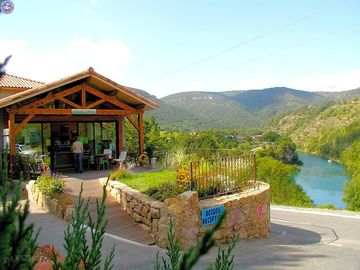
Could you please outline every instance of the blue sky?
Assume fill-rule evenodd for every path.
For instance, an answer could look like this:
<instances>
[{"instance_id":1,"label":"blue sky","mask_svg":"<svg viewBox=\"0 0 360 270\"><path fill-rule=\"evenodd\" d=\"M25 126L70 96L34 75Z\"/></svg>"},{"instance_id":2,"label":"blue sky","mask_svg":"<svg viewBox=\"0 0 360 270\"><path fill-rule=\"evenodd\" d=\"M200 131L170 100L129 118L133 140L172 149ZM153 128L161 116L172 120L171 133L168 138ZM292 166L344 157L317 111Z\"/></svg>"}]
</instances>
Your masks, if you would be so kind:
<instances>
[{"instance_id":1,"label":"blue sky","mask_svg":"<svg viewBox=\"0 0 360 270\"><path fill-rule=\"evenodd\" d=\"M9 73L47 82L81 71L91 66L98 72L122 84L143 89L159 97L181 91L208 91L256 89L275 86L284 86L313 91L339 91L360 87L360 54L358 49L360 42L360 0L267 1L263 0L244 1L216 0L126 0L110 1L102 0L73 1L13 0L15 10L10 14L1 14L0 58L12 53L13 57L8 67Z\"/></svg>"}]
</instances>

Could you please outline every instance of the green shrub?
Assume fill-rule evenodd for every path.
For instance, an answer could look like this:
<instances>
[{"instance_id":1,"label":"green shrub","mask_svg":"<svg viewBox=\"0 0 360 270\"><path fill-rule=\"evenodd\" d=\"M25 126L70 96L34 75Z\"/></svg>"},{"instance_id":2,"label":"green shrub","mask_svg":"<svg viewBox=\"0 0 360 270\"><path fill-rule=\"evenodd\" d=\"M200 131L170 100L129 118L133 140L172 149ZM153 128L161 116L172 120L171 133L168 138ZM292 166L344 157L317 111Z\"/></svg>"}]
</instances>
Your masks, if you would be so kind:
<instances>
[{"instance_id":1,"label":"green shrub","mask_svg":"<svg viewBox=\"0 0 360 270\"><path fill-rule=\"evenodd\" d=\"M118 167L115 171L109 174L109 179L112 180L117 180L121 179L125 177L130 174L129 173L128 170L124 167Z\"/></svg>"},{"instance_id":2,"label":"green shrub","mask_svg":"<svg viewBox=\"0 0 360 270\"><path fill-rule=\"evenodd\" d=\"M163 183L156 186L152 186L147 190L144 193L152 197L157 200L164 201L165 199L173 197L178 195L185 191L175 183L171 182L166 182L168 183Z\"/></svg>"},{"instance_id":3,"label":"green shrub","mask_svg":"<svg viewBox=\"0 0 360 270\"><path fill-rule=\"evenodd\" d=\"M36 184L39 190L39 191L48 196L52 197L56 194L61 194L65 192L65 188L66 188L65 184L62 180L58 178L54 178L50 175L46 174L43 174L37 178Z\"/></svg>"},{"instance_id":4,"label":"green shrub","mask_svg":"<svg viewBox=\"0 0 360 270\"><path fill-rule=\"evenodd\" d=\"M329 209L336 210L337 208L332 204L323 204L319 205L316 205L317 208L324 209Z\"/></svg>"}]
</instances>

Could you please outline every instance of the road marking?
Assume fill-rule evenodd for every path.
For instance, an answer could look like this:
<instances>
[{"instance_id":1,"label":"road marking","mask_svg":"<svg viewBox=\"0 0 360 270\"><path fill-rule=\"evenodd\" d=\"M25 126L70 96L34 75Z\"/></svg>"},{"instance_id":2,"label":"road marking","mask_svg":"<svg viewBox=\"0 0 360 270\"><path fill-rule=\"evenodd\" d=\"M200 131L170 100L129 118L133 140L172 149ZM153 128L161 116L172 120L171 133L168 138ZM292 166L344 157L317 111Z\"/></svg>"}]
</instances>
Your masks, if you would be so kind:
<instances>
[{"instance_id":1,"label":"road marking","mask_svg":"<svg viewBox=\"0 0 360 270\"><path fill-rule=\"evenodd\" d=\"M314 224L306 222L291 221L282 219L272 218L271 217L271 221L275 221L280 222L293 224L306 225L314 226Z\"/></svg>"},{"instance_id":2,"label":"road marking","mask_svg":"<svg viewBox=\"0 0 360 270\"><path fill-rule=\"evenodd\" d=\"M329 243L325 245L331 246L340 247L344 246L342 244L331 242L333 243Z\"/></svg>"},{"instance_id":3,"label":"road marking","mask_svg":"<svg viewBox=\"0 0 360 270\"><path fill-rule=\"evenodd\" d=\"M360 221L360 214L348 214L350 215L344 214L329 212L313 210L298 209L281 207L275 206L270 206L271 210L287 212L302 213L315 215L319 215L330 216L346 218L353 219L359 219Z\"/></svg>"}]
</instances>

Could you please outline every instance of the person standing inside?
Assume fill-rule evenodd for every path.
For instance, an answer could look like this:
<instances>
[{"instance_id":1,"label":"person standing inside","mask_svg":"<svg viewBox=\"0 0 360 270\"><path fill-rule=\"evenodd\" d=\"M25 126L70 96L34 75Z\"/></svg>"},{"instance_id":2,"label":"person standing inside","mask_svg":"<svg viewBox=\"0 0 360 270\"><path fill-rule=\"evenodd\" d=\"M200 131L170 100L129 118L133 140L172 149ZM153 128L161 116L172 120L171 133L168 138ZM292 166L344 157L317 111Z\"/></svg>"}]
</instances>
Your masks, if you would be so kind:
<instances>
[{"instance_id":1,"label":"person standing inside","mask_svg":"<svg viewBox=\"0 0 360 270\"><path fill-rule=\"evenodd\" d=\"M76 139L74 143L72 145L72 151L74 155L75 167L76 172L78 172L82 173L83 171L83 166L82 162L83 158L83 144L79 141L79 137L76 137Z\"/></svg>"}]
</instances>

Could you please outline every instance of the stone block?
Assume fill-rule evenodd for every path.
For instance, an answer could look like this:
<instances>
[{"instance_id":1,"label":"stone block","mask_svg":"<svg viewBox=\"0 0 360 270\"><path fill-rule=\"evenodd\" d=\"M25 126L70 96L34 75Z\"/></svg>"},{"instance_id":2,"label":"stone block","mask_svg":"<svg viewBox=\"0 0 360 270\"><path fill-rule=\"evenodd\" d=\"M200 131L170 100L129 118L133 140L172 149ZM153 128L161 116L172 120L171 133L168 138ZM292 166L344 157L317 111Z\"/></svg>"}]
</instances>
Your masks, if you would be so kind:
<instances>
[{"instance_id":1,"label":"stone block","mask_svg":"<svg viewBox=\"0 0 360 270\"><path fill-rule=\"evenodd\" d=\"M142 217L138 214L134 212L132 216L136 222L140 223L141 221L142 223Z\"/></svg>"},{"instance_id":2,"label":"stone block","mask_svg":"<svg viewBox=\"0 0 360 270\"><path fill-rule=\"evenodd\" d=\"M237 231L237 235L238 234L240 239L247 239L248 235L248 234L245 228L243 227L242 227Z\"/></svg>"},{"instance_id":3,"label":"stone block","mask_svg":"<svg viewBox=\"0 0 360 270\"><path fill-rule=\"evenodd\" d=\"M118 189L115 197L116 199L116 200L120 205L121 203L121 193Z\"/></svg>"},{"instance_id":4,"label":"stone block","mask_svg":"<svg viewBox=\"0 0 360 270\"><path fill-rule=\"evenodd\" d=\"M75 211L75 208L71 207L67 207L69 208L66 208L65 213L63 219L66 221L71 221L73 216L73 212Z\"/></svg>"},{"instance_id":5,"label":"stone block","mask_svg":"<svg viewBox=\"0 0 360 270\"><path fill-rule=\"evenodd\" d=\"M37 188L36 187L33 195L33 199L36 204L38 204L39 192Z\"/></svg>"},{"instance_id":6,"label":"stone block","mask_svg":"<svg viewBox=\"0 0 360 270\"><path fill-rule=\"evenodd\" d=\"M150 232L150 227L148 225L144 224L139 224L140 227L147 232Z\"/></svg>"},{"instance_id":7,"label":"stone block","mask_svg":"<svg viewBox=\"0 0 360 270\"><path fill-rule=\"evenodd\" d=\"M140 215L141 215L142 205L140 204L132 204L133 206L132 207L134 212Z\"/></svg>"},{"instance_id":8,"label":"stone block","mask_svg":"<svg viewBox=\"0 0 360 270\"><path fill-rule=\"evenodd\" d=\"M229 211L227 217L226 216L226 221L227 227L233 227L234 225L243 223L246 219L245 215L243 213L240 208L236 208L238 209L233 209Z\"/></svg>"},{"instance_id":9,"label":"stone block","mask_svg":"<svg viewBox=\"0 0 360 270\"><path fill-rule=\"evenodd\" d=\"M49 196L45 195L43 195L43 208L44 208L46 212L51 212L51 198Z\"/></svg>"},{"instance_id":10,"label":"stone block","mask_svg":"<svg viewBox=\"0 0 360 270\"><path fill-rule=\"evenodd\" d=\"M50 204L50 210L51 212L56 214L56 210L57 210L58 203L57 199L53 198L55 199L51 199Z\"/></svg>"},{"instance_id":11,"label":"stone block","mask_svg":"<svg viewBox=\"0 0 360 270\"><path fill-rule=\"evenodd\" d=\"M146 218L147 217L150 210L150 207L146 204L147 205L143 205L141 212L142 216Z\"/></svg>"},{"instance_id":12,"label":"stone block","mask_svg":"<svg viewBox=\"0 0 360 270\"><path fill-rule=\"evenodd\" d=\"M58 205L57 206L55 214L62 219L63 219L64 213L64 211L62 207Z\"/></svg>"},{"instance_id":13,"label":"stone block","mask_svg":"<svg viewBox=\"0 0 360 270\"><path fill-rule=\"evenodd\" d=\"M153 219L151 224L150 227L150 233L153 235L157 235L159 226L159 220L157 219Z\"/></svg>"},{"instance_id":14,"label":"stone block","mask_svg":"<svg viewBox=\"0 0 360 270\"><path fill-rule=\"evenodd\" d=\"M38 192L38 197L37 204L41 207L43 207L44 206L43 201L43 194L40 192Z\"/></svg>"},{"instance_id":15,"label":"stone block","mask_svg":"<svg viewBox=\"0 0 360 270\"><path fill-rule=\"evenodd\" d=\"M159 247L165 248L167 239L167 235L168 229L169 224L163 223L160 222L159 224L158 231L156 239L157 243Z\"/></svg>"},{"instance_id":16,"label":"stone block","mask_svg":"<svg viewBox=\"0 0 360 270\"><path fill-rule=\"evenodd\" d=\"M179 242L181 249L185 249L191 246L198 241L197 236L199 231L200 219L200 211L199 200L197 192L187 191L175 197L165 200L164 204L160 211L161 214L159 230L159 237L162 239L167 237L167 233L169 222L170 216L174 225L175 234Z\"/></svg>"},{"instance_id":17,"label":"stone block","mask_svg":"<svg viewBox=\"0 0 360 270\"><path fill-rule=\"evenodd\" d=\"M150 210L151 217L155 219L159 219L160 217L160 209L158 208L151 207Z\"/></svg>"}]
</instances>

